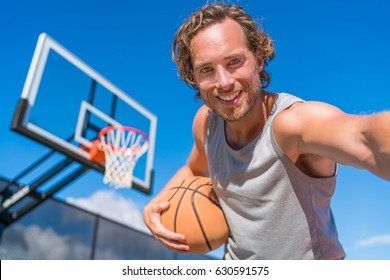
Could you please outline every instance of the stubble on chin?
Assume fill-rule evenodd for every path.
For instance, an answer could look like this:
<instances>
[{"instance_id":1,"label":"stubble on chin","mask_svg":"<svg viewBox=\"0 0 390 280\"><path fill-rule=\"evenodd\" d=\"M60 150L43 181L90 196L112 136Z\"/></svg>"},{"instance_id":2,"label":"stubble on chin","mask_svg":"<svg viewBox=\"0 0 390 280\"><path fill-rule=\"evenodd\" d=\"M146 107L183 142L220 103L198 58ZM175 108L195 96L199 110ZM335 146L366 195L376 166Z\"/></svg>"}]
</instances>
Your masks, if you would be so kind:
<instances>
[{"instance_id":1,"label":"stubble on chin","mask_svg":"<svg viewBox=\"0 0 390 280\"><path fill-rule=\"evenodd\" d=\"M253 108L261 94L261 90L262 89L258 88L250 93L251 94L246 93L240 98L246 98L244 100L230 109L226 109L220 108L215 103L209 102L205 102L206 106L208 106L211 110L225 121L228 122L235 122L240 120L247 116Z\"/></svg>"}]
</instances>

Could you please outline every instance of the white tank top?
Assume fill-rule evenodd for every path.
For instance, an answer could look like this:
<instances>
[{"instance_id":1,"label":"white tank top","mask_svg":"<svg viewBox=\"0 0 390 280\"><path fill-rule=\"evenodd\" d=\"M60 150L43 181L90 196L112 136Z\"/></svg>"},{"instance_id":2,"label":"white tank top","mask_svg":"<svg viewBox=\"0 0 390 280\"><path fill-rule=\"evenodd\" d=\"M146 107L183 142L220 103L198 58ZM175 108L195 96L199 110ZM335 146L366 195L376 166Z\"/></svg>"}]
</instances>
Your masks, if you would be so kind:
<instances>
[{"instance_id":1,"label":"white tank top","mask_svg":"<svg viewBox=\"0 0 390 280\"><path fill-rule=\"evenodd\" d=\"M231 230L231 234L226 245L225 259L341 259L346 256L338 240L338 234L330 206L331 199L334 193L336 180L335 176L327 178L312 178L301 172L283 153L279 148L274 138L271 127L276 115L293 104L303 100L285 93L280 93L275 103L274 107L263 129L256 138L240 150L234 150L226 142L223 120L212 112L209 116L205 146L208 160L210 176Z\"/></svg>"}]
</instances>

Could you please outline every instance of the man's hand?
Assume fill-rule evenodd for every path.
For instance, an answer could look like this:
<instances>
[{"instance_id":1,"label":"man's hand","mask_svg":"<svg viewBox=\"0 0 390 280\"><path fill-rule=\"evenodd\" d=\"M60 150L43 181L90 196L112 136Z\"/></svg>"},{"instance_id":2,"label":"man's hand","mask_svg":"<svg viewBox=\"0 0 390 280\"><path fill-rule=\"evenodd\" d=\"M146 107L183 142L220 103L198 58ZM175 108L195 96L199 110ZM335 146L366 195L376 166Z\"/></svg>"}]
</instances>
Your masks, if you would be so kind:
<instances>
[{"instance_id":1,"label":"man's hand","mask_svg":"<svg viewBox=\"0 0 390 280\"><path fill-rule=\"evenodd\" d=\"M170 205L169 202L153 202L153 201L145 206L143 215L145 223L148 227L152 233L154 237L164 244L167 248L177 253L185 254L189 253L189 245L185 244L185 235L173 232L165 228L161 222L161 213L169 208Z\"/></svg>"}]
</instances>

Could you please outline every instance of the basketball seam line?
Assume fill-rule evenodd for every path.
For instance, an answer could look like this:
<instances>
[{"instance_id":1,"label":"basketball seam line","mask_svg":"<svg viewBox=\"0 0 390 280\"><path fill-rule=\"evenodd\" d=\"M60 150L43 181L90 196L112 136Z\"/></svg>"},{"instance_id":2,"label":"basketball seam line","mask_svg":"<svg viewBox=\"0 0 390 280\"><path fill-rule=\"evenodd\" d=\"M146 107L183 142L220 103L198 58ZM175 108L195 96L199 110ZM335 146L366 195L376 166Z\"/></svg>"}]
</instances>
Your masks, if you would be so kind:
<instances>
[{"instance_id":1,"label":"basketball seam line","mask_svg":"<svg viewBox=\"0 0 390 280\"><path fill-rule=\"evenodd\" d=\"M177 187L173 187L170 189L176 189L178 190L174 193L176 194L179 189L184 189L193 191L193 192L203 196L204 197L208 199L216 206L221 209L222 209L218 202L216 202L208 197L208 196L204 194L196 189L191 189L187 187L184 187L181 186ZM198 187L207 186L212 186L209 184L204 184ZM174 195L172 195L170 199L172 199Z\"/></svg>"},{"instance_id":2,"label":"basketball seam line","mask_svg":"<svg viewBox=\"0 0 390 280\"><path fill-rule=\"evenodd\" d=\"M172 195L168 201L170 201L180 189L184 189L183 193L180 198L175 212L174 223L174 231L177 232L177 219L181 204L182 201L187 190L191 190L193 192L191 198L191 203L197 220L201 230L203 236L207 246L209 250L213 250L213 249L210 243L204 230L204 228L199 217L198 212L196 209L195 204L194 198L195 194L198 194L206 198L210 201L216 206L220 209L222 209L220 205L216 202L198 190L202 187L207 186L212 186L212 184L208 183L203 184L194 189L190 188L192 184L200 178L195 178L189 185L185 187L183 187L185 180L183 180L180 186L171 188L172 189L177 189L175 193L175 194Z\"/></svg>"},{"instance_id":3,"label":"basketball seam line","mask_svg":"<svg viewBox=\"0 0 390 280\"><path fill-rule=\"evenodd\" d=\"M184 190L182 195L179 200L175 213L174 224L174 231L177 232L177 218L181 204L182 201L186 191L188 190L193 183L199 179L200 178L195 178L188 186L184 188L186 190ZM180 187L181 189L185 181L185 179L184 179L181 184Z\"/></svg>"},{"instance_id":4,"label":"basketball seam line","mask_svg":"<svg viewBox=\"0 0 390 280\"><path fill-rule=\"evenodd\" d=\"M192 194L191 199L191 203L197 220L202 233L207 246L209 250L212 250L212 247L210 243L204 230L204 228L198 214L195 204L195 198L194 198L196 193L201 193L197 191L199 190L198 189L206 185L208 184L206 184L204 185L198 186Z\"/></svg>"},{"instance_id":5,"label":"basketball seam line","mask_svg":"<svg viewBox=\"0 0 390 280\"><path fill-rule=\"evenodd\" d=\"M186 191L188 188L192 183L190 185L185 188L185 192L184 190L183 193L179 200L178 205L175 212L174 225L174 231L177 232L177 218L181 204L182 201ZM185 180L182 181L184 182L182 182L180 187L182 187L184 183Z\"/></svg>"}]
</instances>

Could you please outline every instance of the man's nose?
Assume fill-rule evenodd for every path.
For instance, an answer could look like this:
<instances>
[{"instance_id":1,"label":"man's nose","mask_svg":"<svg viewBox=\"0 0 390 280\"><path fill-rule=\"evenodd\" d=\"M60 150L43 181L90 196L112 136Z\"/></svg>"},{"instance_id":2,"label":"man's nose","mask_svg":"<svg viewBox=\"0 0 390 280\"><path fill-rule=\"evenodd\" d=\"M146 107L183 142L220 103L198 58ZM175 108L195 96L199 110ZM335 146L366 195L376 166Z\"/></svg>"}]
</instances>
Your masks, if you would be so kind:
<instances>
[{"instance_id":1,"label":"man's nose","mask_svg":"<svg viewBox=\"0 0 390 280\"><path fill-rule=\"evenodd\" d=\"M216 87L222 89L228 89L234 84L234 80L231 73L226 69L223 67L218 67L216 73Z\"/></svg>"}]
</instances>

